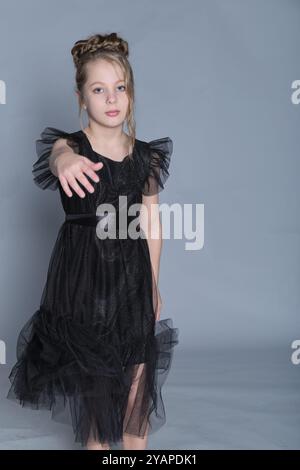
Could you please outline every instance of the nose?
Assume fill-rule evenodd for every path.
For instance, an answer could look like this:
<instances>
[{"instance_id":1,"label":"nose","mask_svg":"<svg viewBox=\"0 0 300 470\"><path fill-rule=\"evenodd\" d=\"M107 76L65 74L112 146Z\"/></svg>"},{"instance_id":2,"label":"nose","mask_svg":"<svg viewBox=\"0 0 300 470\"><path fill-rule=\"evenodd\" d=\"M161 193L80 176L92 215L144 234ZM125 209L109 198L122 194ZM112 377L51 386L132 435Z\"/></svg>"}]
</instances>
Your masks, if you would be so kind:
<instances>
[{"instance_id":1,"label":"nose","mask_svg":"<svg viewBox=\"0 0 300 470\"><path fill-rule=\"evenodd\" d=\"M112 103L116 100L115 93L108 93L107 97L107 101L108 103Z\"/></svg>"}]
</instances>

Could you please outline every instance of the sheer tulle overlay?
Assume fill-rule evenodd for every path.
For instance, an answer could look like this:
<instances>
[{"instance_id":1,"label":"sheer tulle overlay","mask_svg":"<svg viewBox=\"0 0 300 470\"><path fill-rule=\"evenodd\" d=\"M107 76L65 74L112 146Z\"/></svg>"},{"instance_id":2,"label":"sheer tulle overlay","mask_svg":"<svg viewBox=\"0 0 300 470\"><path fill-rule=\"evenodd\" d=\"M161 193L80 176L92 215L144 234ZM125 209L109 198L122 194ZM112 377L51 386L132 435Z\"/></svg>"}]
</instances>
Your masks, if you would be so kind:
<instances>
[{"instance_id":1,"label":"sheer tulle overlay","mask_svg":"<svg viewBox=\"0 0 300 470\"><path fill-rule=\"evenodd\" d=\"M49 127L44 130L36 144L38 159L33 166L34 182L42 189L58 189L66 217L59 230L51 256L46 279L39 308L22 328L17 341L17 360L9 376L11 383L7 398L17 400L22 406L34 409L49 408L53 420L72 425L76 441L86 446L89 438L111 444L121 441L124 432L140 438L157 430L165 423L166 417L162 394L162 388L171 366L174 346L178 343L178 329L173 327L172 318L157 320L158 292L151 263L147 240L142 237L135 239L129 238L116 238L99 239L94 223L84 223L96 214L97 207L103 203L110 203L120 212L119 195L127 196L127 206L142 202L142 195L152 195L164 189L172 150L172 140L168 137L147 142L136 140L133 152L122 161L117 162L95 152L83 130L72 133ZM75 192L70 199L64 192L59 180L50 170L49 161L52 145L60 138L64 138L77 154L83 155L94 161L102 161L104 166L99 172L100 182L96 183L89 179L95 190L92 194L84 189L86 196L82 199Z\"/></svg>"}]
</instances>

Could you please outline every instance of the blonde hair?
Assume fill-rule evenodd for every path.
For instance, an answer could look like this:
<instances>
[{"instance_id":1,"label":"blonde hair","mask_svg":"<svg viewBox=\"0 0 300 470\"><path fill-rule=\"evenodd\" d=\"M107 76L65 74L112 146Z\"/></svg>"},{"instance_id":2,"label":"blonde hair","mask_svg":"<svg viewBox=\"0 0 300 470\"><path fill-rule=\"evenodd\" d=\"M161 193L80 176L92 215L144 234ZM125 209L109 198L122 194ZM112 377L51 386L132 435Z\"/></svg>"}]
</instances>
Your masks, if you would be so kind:
<instances>
[{"instance_id":1,"label":"blonde hair","mask_svg":"<svg viewBox=\"0 0 300 470\"><path fill-rule=\"evenodd\" d=\"M111 63L116 63L120 66L124 73L125 84L129 101L128 110L126 118L128 130L130 138L131 147L133 148L136 136L136 126L134 116L134 78L132 69L128 60L129 52L127 41L118 36L115 32L106 35L96 34L91 36L86 39L77 41L71 50L76 71L76 77L75 77L77 89L79 93L79 117L82 129L81 117L83 100L82 101L83 88L87 79L86 64L91 61L99 59L104 59Z\"/></svg>"}]
</instances>

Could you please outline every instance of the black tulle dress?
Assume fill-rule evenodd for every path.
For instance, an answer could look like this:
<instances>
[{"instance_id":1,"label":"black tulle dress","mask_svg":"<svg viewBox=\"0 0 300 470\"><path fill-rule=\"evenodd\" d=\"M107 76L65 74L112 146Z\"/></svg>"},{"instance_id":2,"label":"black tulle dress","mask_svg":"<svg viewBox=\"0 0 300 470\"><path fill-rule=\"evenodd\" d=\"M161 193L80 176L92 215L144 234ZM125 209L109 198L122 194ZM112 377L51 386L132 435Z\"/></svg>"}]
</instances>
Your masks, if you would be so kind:
<instances>
[{"instance_id":1,"label":"black tulle dress","mask_svg":"<svg viewBox=\"0 0 300 470\"><path fill-rule=\"evenodd\" d=\"M165 409L162 397L162 388L171 366L174 347L178 342L178 329L173 327L172 318L155 320L157 304L157 288L151 264L147 240L143 238L119 237L121 231L116 224L116 238L99 239L95 226L100 220L96 213L99 204L110 203L119 211L123 210L118 196L127 196L127 210L131 204L142 202L142 195L152 195L161 191L169 174L168 170L172 151L172 140L167 137L146 142L136 139L132 154L121 161L115 161L94 151L85 133L81 130L71 133L47 126L36 143L38 159L33 166L34 181L42 189L58 189L66 218L60 228L50 259L47 276L39 308L22 328L17 341L17 361L9 375L11 384L7 397L33 409L50 409L53 420L72 425L76 442L86 446L89 437L112 444L120 442L124 432L141 438L159 429L166 421ZM63 136L77 153L83 155L95 162L102 161L104 166L98 172L100 183L89 179L95 190L91 194L79 183L87 196L81 198L73 191L73 197L66 196L58 178L49 169L49 157L54 142Z\"/></svg>"}]
</instances>

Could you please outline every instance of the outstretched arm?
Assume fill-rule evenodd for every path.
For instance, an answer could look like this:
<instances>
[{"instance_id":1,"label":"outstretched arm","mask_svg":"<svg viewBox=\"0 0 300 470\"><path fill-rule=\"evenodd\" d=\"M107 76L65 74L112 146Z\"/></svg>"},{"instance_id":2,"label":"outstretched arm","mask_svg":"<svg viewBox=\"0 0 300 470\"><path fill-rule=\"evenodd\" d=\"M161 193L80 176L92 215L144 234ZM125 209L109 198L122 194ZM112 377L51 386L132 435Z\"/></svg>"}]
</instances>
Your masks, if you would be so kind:
<instances>
[{"instance_id":1,"label":"outstretched arm","mask_svg":"<svg viewBox=\"0 0 300 470\"><path fill-rule=\"evenodd\" d=\"M54 144L51 153L49 161L50 170L55 176L59 178L62 187L67 195L67 196L72 197L73 193L71 191L71 187L81 198L85 198L85 193L78 184L78 180L90 193L94 193L94 188L88 180L86 176L87 174L94 182L99 182L99 177L96 172L103 167L103 163L99 162L95 163L86 157L78 154L68 145L66 139L60 138Z\"/></svg>"}]
</instances>

